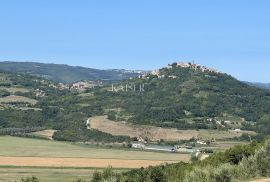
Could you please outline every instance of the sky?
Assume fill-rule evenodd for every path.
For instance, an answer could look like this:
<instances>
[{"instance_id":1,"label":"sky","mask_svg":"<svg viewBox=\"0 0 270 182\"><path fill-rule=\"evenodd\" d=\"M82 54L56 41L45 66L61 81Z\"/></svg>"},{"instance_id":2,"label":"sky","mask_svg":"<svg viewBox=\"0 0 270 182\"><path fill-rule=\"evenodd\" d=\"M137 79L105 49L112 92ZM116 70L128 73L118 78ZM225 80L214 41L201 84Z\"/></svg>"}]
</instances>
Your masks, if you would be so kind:
<instances>
[{"instance_id":1,"label":"sky","mask_svg":"<svg viewBox=\"0 0 270 182\"><path fill-rule=\"evenodd\" d=\"M104 69L115 68L151 70L163 67L170 63L180 61L193 61L206 66L213 67L230 74L241 80L257 82L270 82L270 0L159 0L47 0L43 1L31 0L0 0L0 61L26 61L50 63L58 63Z\"/></svg>"}]
</instances>

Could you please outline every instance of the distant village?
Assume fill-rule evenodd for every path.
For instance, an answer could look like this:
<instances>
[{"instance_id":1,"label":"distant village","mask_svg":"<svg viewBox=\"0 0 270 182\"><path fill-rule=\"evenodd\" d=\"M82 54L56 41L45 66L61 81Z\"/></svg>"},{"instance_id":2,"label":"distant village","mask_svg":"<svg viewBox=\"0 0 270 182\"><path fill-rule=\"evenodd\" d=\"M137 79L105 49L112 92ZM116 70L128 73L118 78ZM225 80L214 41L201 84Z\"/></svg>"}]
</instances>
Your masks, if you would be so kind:
<instances>
[{"instance_id":1,"label":"distant village","mask_svg":"<svg viewBox=\"0 0 270 182\"><path fill-rule=\"evenodd\" d=\"M210 140L204 140L201 138L194 138L194 141L187 142L182 144L183 145L176 145L172 146L166 145L150 144L144 140L140 138L138 138L138 141L134 142L132 142L130 147L135 149L144 150L156 151L165 152L184 153L194 153L194 152L198 154L205 153L213 153L213 147L210 146L211 143L215 143L215 141L214 139Z\"/></svg>"},{"instance_id":2,"label":"distant village","mask_svg":"<svg viewBox=\"0 0 270 182\"><path fill-rule=\"evenodd\" d=\"M62 90L66 90L77 91L82 92L88 89L93 88L98 86L102 86L102 82L100 81L80 81L75 83L69 84L60 83L58 84L52 84L49 86Z\"/></svg>"},{"instance_id":3,"label":"distant village","mask_svg":"<svg viewBox=\"0 0 270 182\"><path fill-rule=\"evenodd\" d=\"M56 84L52 84L49 86L62 90L68 90L82 92L88 89L93 88L97 86L101 86L104 84L100 81L80 81L75 83L69 84L60 83ZM170 64L165 68L170 69L174 67L184 68L188 68L201 71L202 72L207 72L220 74L223 73L215 69L209 68L208 67L197 64L194 62L178 62L176 63ZM173 75L166 75L162 74L160 70L155 70L151 72L143 71L134 71L134 72L142 74L141 75L137 77L144 79L149 79L151 75L152 76L157 76L159 79L167 77L173 79L175 79L179 76ZM137 89L136 86L132 85L132 86L128 85L120 86L116 86L112 85L112 87L110 91L128 91L128 90L144 92L144 85L139 85ZM36 90L36 96L42 97L46 94L44 92L40 90Z\"/></svg>"},{"instance_id":4,"label":"distant village","mask_svg":"<svg viewBox=\"0 0 270 182\"><path fill-rule=\"evenodd\" d=\"M170 64L165 68L170 69L172 69L174 67L185 68L189 68L195 70L195 71L198 70L202 72L207 72L221 74L223 73L215 69L209 68L208 67L197 64L193 61L193 63L189 62L178 62L176 63ZM161 79L161 78L165 78L165 75L160 72L160 70L155 70L150 73L147 73L139 76L139 78L145 79L149 79L151 75L152 76L156 76ZM170 75L167 77L174 79L178 78L177 77L176 75Z\"/></svg>"}]
</instances>

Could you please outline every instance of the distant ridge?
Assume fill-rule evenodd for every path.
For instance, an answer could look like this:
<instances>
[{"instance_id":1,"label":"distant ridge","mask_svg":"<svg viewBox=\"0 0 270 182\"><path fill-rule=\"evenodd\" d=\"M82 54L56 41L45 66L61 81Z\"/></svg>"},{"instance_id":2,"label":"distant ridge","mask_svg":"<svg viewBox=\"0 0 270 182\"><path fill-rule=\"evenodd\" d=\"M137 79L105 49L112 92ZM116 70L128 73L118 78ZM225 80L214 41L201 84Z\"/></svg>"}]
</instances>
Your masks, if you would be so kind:
<instances>
[{"instance_id":1,"label":"distant ridge","mask_svg":"<svg viewBox=\"0 0 270 182\"><path fill-rule=\"evenodd\" d=\"M254 86L260 88L269 89L270 91L270 83L266 83L252 82L244 82L247 84L251 86Z\"/></svg>"},{"instance_id":2,"label":"distant ridge","mask_svg":"<svg viewBox=\"0 0 270 182\"><path fill-rule=\"evenodd\" d=\"M109 80L113 81L118 80L128 79L132 77L136 77L140 75L143 71L133 71L121 69L114 69L104 70L89 68L78 66L71 66L63 64L49 64L33 62L10 62L6 61L4 62L0 62L0 71L10 72L15 73L25 73L46 78L57 82L70 83L79 81L84 80L93 80L91 81L100 80Z\"/></svg>"}]
</instances>

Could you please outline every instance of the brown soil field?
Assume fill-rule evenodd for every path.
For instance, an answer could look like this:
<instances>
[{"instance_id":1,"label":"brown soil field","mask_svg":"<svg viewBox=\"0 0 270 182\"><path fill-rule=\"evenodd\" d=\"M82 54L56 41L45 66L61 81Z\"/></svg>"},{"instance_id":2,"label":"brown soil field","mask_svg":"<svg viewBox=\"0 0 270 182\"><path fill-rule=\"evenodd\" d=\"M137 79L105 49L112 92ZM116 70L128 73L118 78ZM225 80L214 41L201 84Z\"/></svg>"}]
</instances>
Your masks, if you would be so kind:
<instances>
[{"instance_id":1,"label":"brown soil field","mask_svg":"<svg viewBox=\"0 0 270 182\"><path fill-rule=\"evenodd\" d=\"M100 159L78 158L61 158L39 157L5 157L1 156L0 159L0 166L35 166L44 167L42 166L51 167L86 167L105 168L109 166L111 166L114 168L138 168L142 167L155 166L166 163L175 163L178 161L172 162L174 161L152 160L135 160L113 159Z\"/></svg>"},{"instance_id":2,"label":"brown soil field","mask_svg":"<svg viewBox=\"0 0 270 182\"><path fill-rule=\"evenodd\" d=\"M141 137L145 138L146 137L154 141L157 140L162 139L167 141L171 141L188 140L199 135L198 131L194 130L184 130L170 129L158 127L151 126L137 125L127 124L129 123L119 121L119 122L112 121L108 119L107 120L107 116L95 116L97 117L92 117L88 119L87 124L92 128L99 130L103 132L109 133L113 135L120 135L134 137Z\"/></svg>"}]
</instances>

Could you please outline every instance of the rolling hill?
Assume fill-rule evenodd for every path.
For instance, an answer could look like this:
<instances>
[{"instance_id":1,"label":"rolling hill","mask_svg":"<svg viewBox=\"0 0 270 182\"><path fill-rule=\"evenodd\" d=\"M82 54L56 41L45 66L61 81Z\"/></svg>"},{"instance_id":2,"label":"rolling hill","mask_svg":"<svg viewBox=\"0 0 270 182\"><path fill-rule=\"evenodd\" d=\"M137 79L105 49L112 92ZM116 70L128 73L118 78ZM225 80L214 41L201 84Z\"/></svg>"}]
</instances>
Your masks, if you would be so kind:
<instances>
[{"instance_id":1,"label":"rolling hill","mask_svg":"<svg viewBox=\"0 0 270 182\"><path fill-rule=\"evenodd\" d=\"M115 136L95 130L87 130L85 123L87 117L93 115L102 114L102 108L94 103L91 105L85 105L81 104L81 98L78 92L61 88L58 83L39 77L27 74L11 73L0 72L0 135L11 135L27 137L37 137L29 133L50 129L59 130L71 134L75 138L69 138L68 141L99 141L110 142L119 141L121 142L130 140L129 137ZM64 140L59 134L57 140Z\"/></svg>"},{"instance_id":2,"label":"rolling hill","mask_svg":"<svg viewBox=\"0 0 270 182\"><path fill-rule=\"evenodd\" d=\"M108 80L110 81L127 79L131 77L135 77L140 75L141 71L131 71L119 69L103 70L82 67L76 66L71 66L60 64L49 64L30 62L0 62L0 71L18 73L25 73L33 75L38 76L58 82L71 83L83 80L89 80L93 81L100 80Z\"/></svg>"},{"instance_id":3,"label":"rolling hill","mask_svg":"<svg viewBox=\"0 0 270 182\"><path fill-rule=\"evenodd\" d=\"M109 120L122 121L136 125L144 125L168 128L176 128L180 130L197 129L209 129L214 130L219 129L223 130L234 129L252 130L258 133L268 134L270 126L270 91L250 86L224 73L198 65L187 63L175 63L166 67L129 80L125 80L113 85L106 85L89 89L83 92L83 93L55 87L55 83L46 79L27 74L9 73L1 73L0 78L0 128L2 128L2 133L17 134L23 133L42 128L49 129L58 130L53 137L54 139L72 141L91 141L113 142L117 141L121 142L130 140L129 136L114 136L111 134L102 132L95 129L88 130L86 126L86 120L92 116L101 116L108 115ZM12 130L7 130L7 128L12 128Z\"/></svg>"},{"instance_id":4,"label":"rolling hill","mask_svg":"<svg viewBox=\"0 0 270 182\"><path fill-rule=\"evenodd\" d=\"M104 107L110 110L109 117L115 120L123 120L138 124L154 125L164 127L172 127L182 129L199 128L203 129L229 126L231 128L255 129L254 125L257 121L257 129L267 131L264 127L260 127L259 123L269 124L270 94L268 90L257 88L244 83L227 74L195 64L175 64L169 66L145 75L140 78L135 78L114 86L114 91L108 88L95 94L95 98ZM119 108L117 111L112 108ZM144 88L140 92L140 87ZM90 102L85 99L86 103ZM134 84L136 89L134 90ZM227 124L224 124L225 120Z\"/></svg>"}]
</instances>

